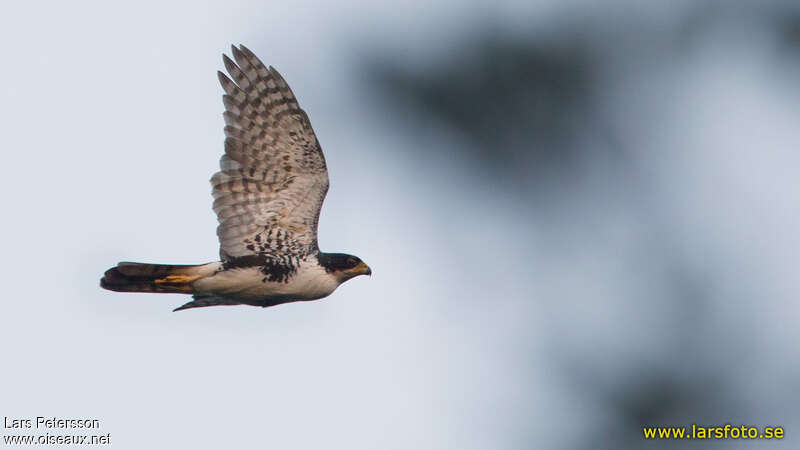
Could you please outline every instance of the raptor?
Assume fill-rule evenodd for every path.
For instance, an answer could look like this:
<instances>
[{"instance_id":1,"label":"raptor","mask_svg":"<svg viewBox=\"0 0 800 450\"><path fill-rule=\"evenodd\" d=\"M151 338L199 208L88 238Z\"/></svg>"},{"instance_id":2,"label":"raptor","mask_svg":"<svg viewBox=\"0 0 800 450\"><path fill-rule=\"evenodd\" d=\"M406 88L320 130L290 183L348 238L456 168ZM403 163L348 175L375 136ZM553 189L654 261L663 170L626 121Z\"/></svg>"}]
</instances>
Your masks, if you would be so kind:
<instances>
[{"instance_id":1,"label":"raptor","mask_svg":"<svg viewBox=\"0 0 800 450\"><path fill-rule=\"evenodd\" d=\"M273 67L266 67L246 46L232 47L233 60L223 54L223 61L230 78L219 71L218 76L223 89L225 152L220 161L220 170L211 177L214 210L219 220L220 261L196 265L175 265L122 262L106 271L100 282L101 287L110 291L190 294L194 299L174 310L221 305L249 305L267 307L289 302L315 300L328 296L343 282L360 275L371 275L371 269L358 257L346 254L321 252L318 247L317 228L321 207L329 186L328 174L324 156L306 113L281 75Z\"/></svg>"}]
</instances>

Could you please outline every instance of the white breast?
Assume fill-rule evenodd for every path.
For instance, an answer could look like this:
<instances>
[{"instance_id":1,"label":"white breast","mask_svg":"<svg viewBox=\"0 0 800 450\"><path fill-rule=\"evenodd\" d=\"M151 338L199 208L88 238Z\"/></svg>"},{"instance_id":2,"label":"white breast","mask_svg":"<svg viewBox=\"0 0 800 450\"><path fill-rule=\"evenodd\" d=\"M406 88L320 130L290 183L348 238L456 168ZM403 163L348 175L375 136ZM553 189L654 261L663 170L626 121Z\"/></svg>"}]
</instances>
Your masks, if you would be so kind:
<instances>
[{"instance_id":1,"label":"white breast","mask_svg":"<svg viewBox=\"0 0 800 450\"><path fill-rule=\"evenodd\" d=\"M264 281L265 275L256 267L227 270L197 281L193 286L196 293L210 293L222 295L227 297L249 299L280 298L302 300L311 300L321 298L331 294L341 283L332 275L326 272L324 268L318 265L316 261L302 261L296 271L287 282Z\"/></svg>"}]
</instances>

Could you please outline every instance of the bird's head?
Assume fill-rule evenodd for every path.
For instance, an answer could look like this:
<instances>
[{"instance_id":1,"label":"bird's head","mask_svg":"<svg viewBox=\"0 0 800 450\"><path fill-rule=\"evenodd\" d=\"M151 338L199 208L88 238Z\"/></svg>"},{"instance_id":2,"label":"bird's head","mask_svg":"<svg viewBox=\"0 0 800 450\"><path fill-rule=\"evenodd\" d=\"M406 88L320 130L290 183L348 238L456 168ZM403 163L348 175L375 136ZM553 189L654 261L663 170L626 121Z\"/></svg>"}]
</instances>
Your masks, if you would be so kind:
<instances>
[{"instance_id":1,"label":"bird's head","mask_svg":"<svg viewBox=\"0 0 800 450\"><path fill-rule=\"evenodd\" d=\"M359 275L371 275L373 271L359 258L352 255L336 253L320 253L318 257L320 265L325 268L326 272L336 276L340 283L348 280Z\"/></svg>"}]
</instances>

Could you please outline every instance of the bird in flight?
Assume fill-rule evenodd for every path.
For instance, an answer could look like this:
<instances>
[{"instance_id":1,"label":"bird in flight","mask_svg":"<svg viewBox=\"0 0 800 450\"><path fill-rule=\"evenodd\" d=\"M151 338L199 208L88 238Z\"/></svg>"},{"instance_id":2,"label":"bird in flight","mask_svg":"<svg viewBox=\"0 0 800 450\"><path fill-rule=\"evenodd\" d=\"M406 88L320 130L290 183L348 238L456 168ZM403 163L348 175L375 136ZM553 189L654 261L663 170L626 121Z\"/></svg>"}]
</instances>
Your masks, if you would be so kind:
<instances>
[{"instance_id":1,"label":"bird in flight","mask_svg":"<svg viewBox=\"0 0 800 450\"><path fill-rule=\"evenodd\" d=\"M233 60L223 54L223 62L231 78L218 71L218 77L224 91L225 152L220 161L220 170L211 177L214 210L219 220L220 261L197 265L174 265L122 262L106 271L100 282L101 287L112 291L192 294L194 299L174 311L207 306L242 304L267 307L289 302L315 300L328 296L342 283L359 275L371 275L371 269L357 257L346 254L320 252L317 241L317 228L321 207L329 186L325 159L308 117L282 76L272 67L267 68L249 49L241 45L232 49Z\"/></svg>"}]
</instances>

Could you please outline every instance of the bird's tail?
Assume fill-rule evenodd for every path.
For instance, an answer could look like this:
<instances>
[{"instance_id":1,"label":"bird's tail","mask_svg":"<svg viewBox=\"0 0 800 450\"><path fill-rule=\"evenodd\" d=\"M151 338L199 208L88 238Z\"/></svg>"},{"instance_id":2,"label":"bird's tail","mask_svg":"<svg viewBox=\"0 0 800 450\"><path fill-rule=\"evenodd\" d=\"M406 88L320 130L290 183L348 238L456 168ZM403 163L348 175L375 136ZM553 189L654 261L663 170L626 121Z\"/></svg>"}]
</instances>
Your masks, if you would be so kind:
<instances>
[{"instance_id":1,"label":"bird's tail","mask_svg":"<svg viewBox=\"0 0 800 450\"><path fill-rule=\"evenodd\" d=\"M101 287L108 290L123 292L183 293L189 294L194 292L192 286L194 282L202 278L213 275L219 267L219 263L211 263L199 265L169 265L126 262L121 262L116 266L108 269L100 281Z\"/></svg>"}]
</instances>

